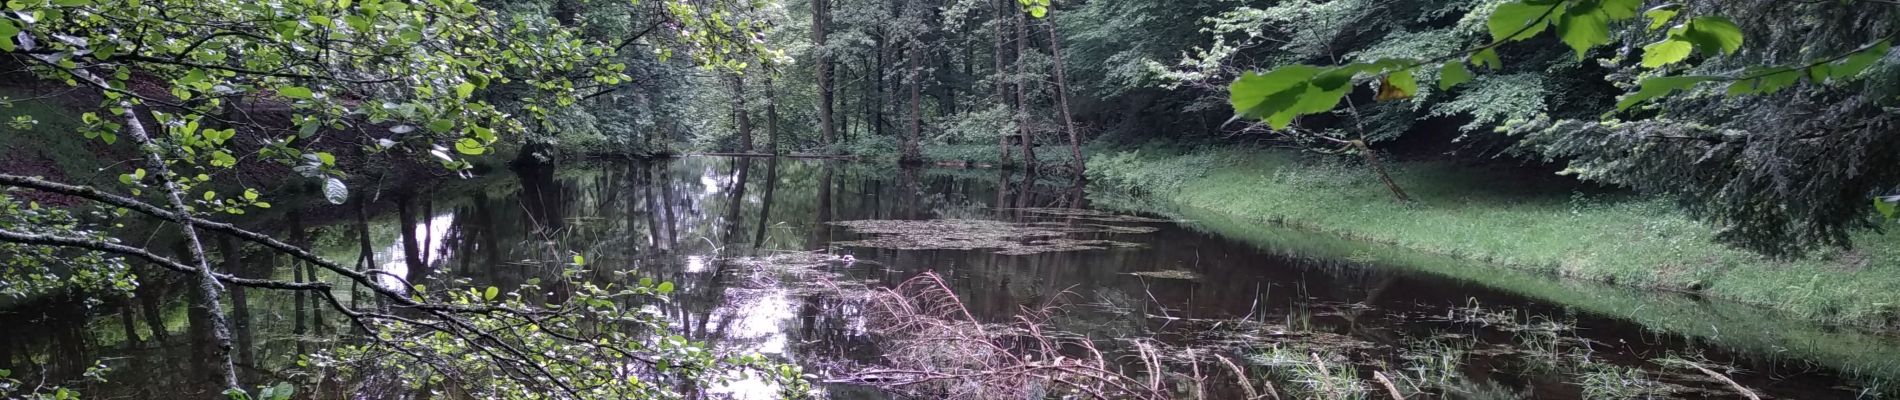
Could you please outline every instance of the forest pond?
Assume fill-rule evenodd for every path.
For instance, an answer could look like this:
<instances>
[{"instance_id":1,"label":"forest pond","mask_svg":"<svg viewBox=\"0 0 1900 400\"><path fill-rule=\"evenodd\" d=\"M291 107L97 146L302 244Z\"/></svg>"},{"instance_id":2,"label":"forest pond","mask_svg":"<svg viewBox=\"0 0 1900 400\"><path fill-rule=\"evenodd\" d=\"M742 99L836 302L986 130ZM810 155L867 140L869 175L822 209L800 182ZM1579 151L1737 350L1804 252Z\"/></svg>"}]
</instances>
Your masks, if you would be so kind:
<instances>
[{"instance_id":1,"label":"forest pond","mask_svg":"<svg viewBox=\"0 0 1900 400\"><path fill-rule=\"evenodd\" d=\"M928 271L942 278L975 320L1009 324L1027 309L1054 306L1042 327L1093 340L1116 361L1139 342L1187 355L1199 351L1229 354L1238 368L1269 377L1289 396L1387 398L1381 379L1417 398L1737 398L1739 386L1764 399L1877 398L1900 378L1900 337L1817 326L1757 309L1676 294L1654 294L1488 269L1467 277L1432 267L1459 261L1396 252L1257 223L1233 222L1090 190L1085 184L1002 170L908 169L818 160L692 157L656 163L597 163L553 169L499 170L469 181L457 181L367 210L368 236L387 283L439 287L508 287L561 280L556 266L582 254L600 281L652 278L676 284L672 301L655 306L687 338L794 360L822 381L820 388L830 398L887 398L896 394L838 377L882 361L883 342L862 293L898 284ZM48 300L0 312L0 363L17 373L72 377L103 362L108 382L81 388L92 398L159 398L199 380L180 282L147 282L133 302L92 304ZM288 293L254 293L238 311L239 361L251 377L270 376L340 323L334 316L317 315L307 328ZM245 225L307 230L320 253L334 260L357 260L360 240L353 210L301 209L295 224L276 216ZM773 389L739 382L707 388L709 397L769 397ZM160 343L127 343L126 334L156 326L168 333ZM423 270L403 263L405 228L413 233ZM1200 390L1233 395L1215 398L1245 398L1234 382L1208 382ZM426 394L357 392L359 398L422 398ZM256 273L287 277L291 271L272 269Z\"/></svg>"}]
</instances>

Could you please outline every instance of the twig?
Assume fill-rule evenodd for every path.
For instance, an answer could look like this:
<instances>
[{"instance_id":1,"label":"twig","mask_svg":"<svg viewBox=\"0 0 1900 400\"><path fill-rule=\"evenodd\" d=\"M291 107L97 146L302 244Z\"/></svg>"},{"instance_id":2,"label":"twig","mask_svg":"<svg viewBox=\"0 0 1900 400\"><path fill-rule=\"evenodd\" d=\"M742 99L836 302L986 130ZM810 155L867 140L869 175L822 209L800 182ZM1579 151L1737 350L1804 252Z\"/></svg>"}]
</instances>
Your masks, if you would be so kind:
<instances>
[{"instance_id":1,"label":"twig","mask_svg":"<svg viewBox=\"0 0 1900 400\"><path fill-rule=\"evenodd\" d=\"M1382 372L1374 371L1373 376L1387 391L1394 400L1405 400L1404 396L1397 388Z\"/></svg>"}]
</instances>

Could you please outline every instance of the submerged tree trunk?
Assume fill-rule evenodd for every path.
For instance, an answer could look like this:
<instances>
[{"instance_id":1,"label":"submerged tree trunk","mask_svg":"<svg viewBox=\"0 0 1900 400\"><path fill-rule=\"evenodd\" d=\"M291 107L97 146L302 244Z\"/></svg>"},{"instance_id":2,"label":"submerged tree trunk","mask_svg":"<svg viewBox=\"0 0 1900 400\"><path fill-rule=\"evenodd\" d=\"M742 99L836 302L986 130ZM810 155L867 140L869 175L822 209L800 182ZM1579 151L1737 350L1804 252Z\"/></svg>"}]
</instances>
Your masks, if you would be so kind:
<instances>
[{"instance_id":1,"label":"submerged tree trunk","mask_svg":"<svg viewBox=\"0 0 1900 400\"><path fill-rule=\"evenodd\" d=\"M830 14L830 0L813 0L812 33L814 47L817 54L815 62L819 101L820 145L826 148L823 152L829 153L837 133L833 118L834 112L834 91L832 79L832 61L826 43Z\"/></svg>"},{"instance_id":2,"label":"submerged tree trunk","mask_svg":"<svg viewBox=\"0 0 1900 400\"><path fill-rule=\"evenodd\" d=\"M765 241L778 179L777 175L779 158L771 158L768 162L768 171L764 182L765 186L758 225L753 242L755 250L763 247Z\"/></svg>"},{"instance_id":3,"label":"submerged tree trunk","mask_svg":"<svg viewBox=\"0 0 1900 400\"><path fill-rule=\"evenodd\" d=\"M1064 121L1067 134L1069 139L1072 158L1072 167L1077 175L1081 175L1085 167L1085 161L1080 150L1080 140L1069 103L1068 88L1066 77L1066 67L1061 49L1060 38L1053 13L1046 18L1050 39L1049 46L1054 63L1053 68L1056 78L1055 90L1057 95L1059 111Z\"/></svg>"},{"instance_id":4,"label":"submerged tree trunk","mask_svg":"<svg viewBox=\"0 0 1900 400\"><path fill-rule=\"evenodd\" d=\"M1028 38L1026 17L1021 10L1012 10L1015 15L1016 43L1015 75L1014 79L1015 85L1016 105L1015 116L1025 168L1033 170L1037 167L1038 161L1034 152L1034 142L1030 125L1027 96L1027 81L1025 75L1024 57L1027 53Z\"/></svg>"}]
</instances>

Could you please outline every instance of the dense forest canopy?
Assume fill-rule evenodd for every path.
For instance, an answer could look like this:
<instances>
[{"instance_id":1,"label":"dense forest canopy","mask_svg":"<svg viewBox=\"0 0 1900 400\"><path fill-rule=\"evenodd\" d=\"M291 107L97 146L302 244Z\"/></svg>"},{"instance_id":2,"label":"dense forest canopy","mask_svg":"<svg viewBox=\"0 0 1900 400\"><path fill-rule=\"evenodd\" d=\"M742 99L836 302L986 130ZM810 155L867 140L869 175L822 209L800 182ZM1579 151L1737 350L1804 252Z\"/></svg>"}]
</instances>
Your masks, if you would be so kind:
<instances>
[{"instance_id":1,"label":"dense forest canopy","mask_svg":"<svg viewBox=\"0 0 1900 400\"><path fill-rule=\"evenodd\" d=\"M69 131L49 128L60 115L24 115L9 122L10 135L75 135L117 157L91 171L0 171L0 295L22 298L77 289L100 299L119 298L159 271L192 278L200 316L218 336L219 388L237 397L289 396L267 382L239 379L221 304L243 289L296 291L352 320L362 340L310 353L321 365L425 365L393 380L458 378L478 397L672 397L696 380L749 374L769 378L796 396L811 384L798 368L755 355L709 353L703 344L665 336L665 317L627 312L626 299L665 298L673 285L650 281L632 288L577 283L566 302L545 301L531 290L388 288L366 269L310 253L308 243L227 221L308 198L348 208L378 194L390 170L467 177L496 164L541 165L586 157L661 157L690 152L855 157L875 162L977 164L1087 177L1090 153L1117 147L1288 147L1356 163L1376 173L1398 201L1411 199L1386 164L1407 157L1546 166L1582 181L1666 198L1719 231L1723 242L1778 258L1855 245L1849 238L1900 216L1900 60L1890 49L1900 31L1900 4L1885 0L1776 1L1512 0L280 0L276 1L8 0L0 12L0 44L11 104L41 98L76 99ZM229 236L358 284L346 290L315 281L243 277L223 270L215 243ZM138 246L117 227L164 228L177 244ZM551 248L573 273L587 271L587 253ZM659 374L661 382L627 379L626 367ZM529 335L499 334L521 325L542 326ZM376 305L353 304L359 290Z\"/></svg>"}]
</instances>

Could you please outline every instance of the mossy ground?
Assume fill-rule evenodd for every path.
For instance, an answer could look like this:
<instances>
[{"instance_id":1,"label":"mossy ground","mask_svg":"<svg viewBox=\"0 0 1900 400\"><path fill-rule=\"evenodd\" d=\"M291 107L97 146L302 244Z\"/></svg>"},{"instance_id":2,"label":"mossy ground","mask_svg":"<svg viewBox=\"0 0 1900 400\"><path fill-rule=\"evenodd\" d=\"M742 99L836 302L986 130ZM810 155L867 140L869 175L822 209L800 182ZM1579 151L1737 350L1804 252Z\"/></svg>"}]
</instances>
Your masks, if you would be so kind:
<instances>
[{"instance_id":1,"label":"mossy ground","mask_svg":"<svg viewBox=\"0 0 1900 400\"><path fill-rule=\"evenodd\" d=\"M1091 159L1090 174L1096 184L1146 192L1151 197L1218 215L1280 224L1311 231L1529 271L1646 288L1685 291L1782 310L1807 319L1833 323L1892 326L1900 300L1900 237L1866 232L1856 237L1854 249L1824 250L1796 260L1776 260L1713 242L1714 230L1682 213L1664 201L1623 194L1597 194L1557 180L1526 178L1521 171L1455 165L1447 162L1399 162L1392 166L1394 177L1417 202L1402 205L1362 167L1318 160L1283 151L1234 149L1184 153L1152 150L1105 152Z\"/></svg>"}]
</instances>

